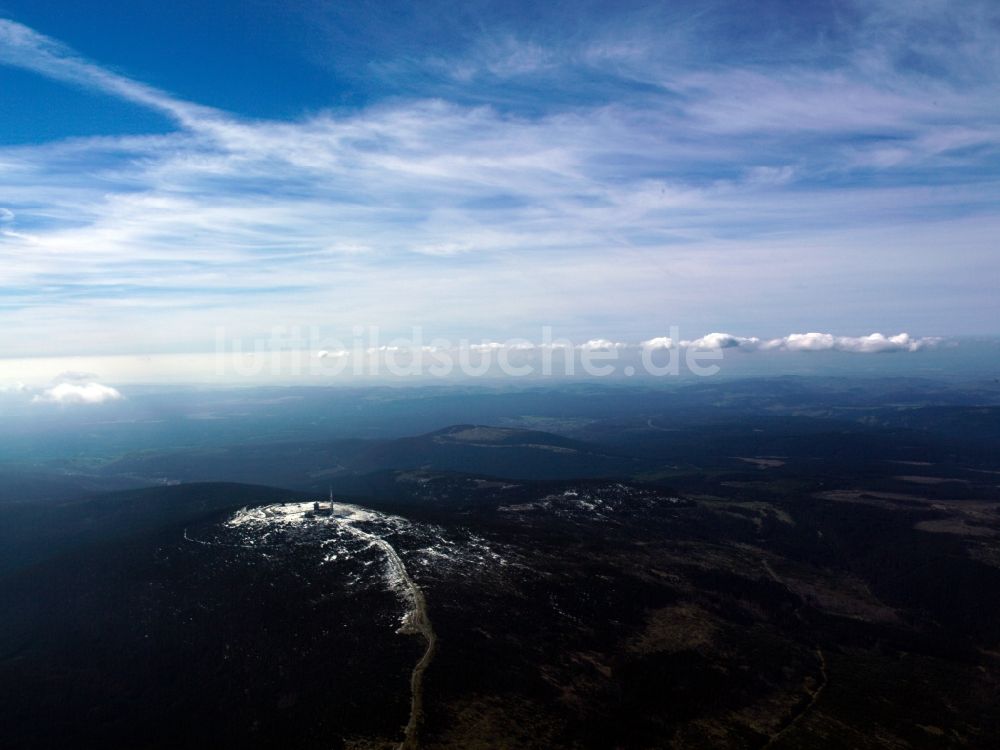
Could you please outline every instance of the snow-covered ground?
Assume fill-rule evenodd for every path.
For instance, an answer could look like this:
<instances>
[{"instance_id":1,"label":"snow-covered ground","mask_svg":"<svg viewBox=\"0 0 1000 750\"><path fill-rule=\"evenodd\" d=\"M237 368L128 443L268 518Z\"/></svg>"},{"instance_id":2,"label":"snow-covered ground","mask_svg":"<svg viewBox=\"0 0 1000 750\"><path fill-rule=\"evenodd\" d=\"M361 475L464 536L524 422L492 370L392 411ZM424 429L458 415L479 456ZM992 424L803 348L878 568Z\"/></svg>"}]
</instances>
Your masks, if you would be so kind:
<instances>
[{"instance_id":1,"label":"snow-covered ground","mask_svg":"<svg viewBox=\"0 0 1000 750\"><path fill-rule=\"evenodd\" d=\"M578 518L589 523L595 519L605 519L618 513L646 509L659 505L676 505L682 502L680 498L661 495L654 491L636 488L625 484L615 484L606 486L593 488L567 489L559 493L554 493L533 501L499 506L498 511L505 513L548 513L565 518Z\"/></svg>"},{"instance_id":2,"label":"snow-covered ground","mask_svg":"<svg viewBox=\"0 0 1000 750\"><path fill-rule=\"evenodd\" d=\"M402 517L344 503L323 504L320 513L315 513L313 501L296 501L241 509L218 526L188 533L188 541L257 551L265 559L287 556L310 560L315 575L338 574L346 588L357 589L377 586L395 593L404 606L400 619L403 624L411 617L414 604L413 588L421 582L498 574L509 564L509 553L502 554L495 545L470 531L415 522Z\"/></svg>"}]
</instances>

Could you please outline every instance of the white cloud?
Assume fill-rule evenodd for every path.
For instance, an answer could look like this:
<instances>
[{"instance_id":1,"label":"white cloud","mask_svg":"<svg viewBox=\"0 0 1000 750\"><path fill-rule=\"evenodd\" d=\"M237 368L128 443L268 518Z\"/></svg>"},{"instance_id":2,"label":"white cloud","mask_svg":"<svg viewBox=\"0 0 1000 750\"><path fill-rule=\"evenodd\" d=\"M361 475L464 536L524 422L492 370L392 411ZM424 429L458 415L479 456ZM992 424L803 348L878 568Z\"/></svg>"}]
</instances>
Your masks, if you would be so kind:
<instances>
[{"instance_id":1,"label":"white cloud","mask_svg":"<svg viewBox=\"0 0 1000 750\"><path fill-rule=\"evenodd\" d=\"M904 351L913 352L938 343L938 338L926 338L916 339L905 333L887 337L880 333L874 333L867 336L859 337L837 337L835 348L844 351L863 353L873 353L897 351Z\"/></svg>"},{"instance_id":2,"label":"white cloud","mask_svg":"<svg viewBox=\"0 0 1000 750\"><path fill-rule=\"evenodd\" d=\"M760 339L755 337L741 337L726 333L715 332L694 340L681 341L681 346L698 349L727 349L731 348L754 349L758 348L761 343Z\"/></svg>"},{"instance_id":3,"label":"white cloud","mask_svg":"<svg viewBox=\"0 0 1000 750\"><path fill-rule=\"evenodd\" d=\"M814 333L794 333L782 339L774 340L777 345L792 351L816 351L833 349L838 338L828 333Z\"/></svg>"},{"instance_id":4,"label":"white cloud","mask_svg":"<svg viewBox=\"0 0 1000 750\"><path fill-rule=\"evenodd\" d=\"M878 333L857 337L839 336L829 333L794 333L784 337L764 340L757 337L745 337L716 332L691 340L682 340L679 346L698 349L739 349L745 351L768 351L779 350L800 352L833 350L852 353L913 352L936 345L943 340L939 337L912 337L906 332L890 336ZM670 348L672 341L665 336L641 342L643 348Z\"/></svg>"},{"instance_id":5,"label":"white cloud","mask_svg":"<svg viewBox=\"0 0 1000 750\"><path fill-rule=\"evenodd\" d=\"M470 344L469 349L480 353L498 351L529 351L536 348L533 343L521 340L516 341L498 342L485 342L478 344Z\"/></svg>"},{"instance_id":6,"label":"white cloud","mask_svg":"<svg viewBox=\"0 0 1000 750\"><path fill-rule=\"evenodd\" d=\"M766 348L778 348L790 351L826 351L833 350L857 353L875 353L900 351L914 352L937 344L942 340L938 337L929 337L915 338L904 332L889 337L877 332L866 336L855 337L847 336L836 336L831 333L795 333L780 339L776 339L766 342Z\"/></svg>"},{"instance_id":7,"label":"white cloud","mask_svg":"<svg viewBox=\"0 0 1000 750\"><path fill-rule=\"evenodd\" d=\"M603 338L596 338L588 340L577 347L582 350L599 351L606 351L626 348L627 344L613 341Z\"/></svg>"},{"instance_id":8,"label":"white cloud","mask_svg":"<svg viewBox=\"0 0 1000 750\"><path fill-rule=\"evenodd\" d=\"M125 397L114 388L93 382L79 383L63 382L47 389L33 399L36 403L49 403L66 405L75 404L98 404L121 400Z\"/></svg>"},{"instance_id":9,"label":"white cloud","mask_svg":"<svg viewBox=\"0 0 1000 750\"><path fill-rule=\"evenodd\" d=\"M654 338L641 342L640 347L647 349L670 349L674 347L674 342L672 338L668 337L654 337Z\"/></svg>"},{"instance_id":10,"label":"white cloud","mask_svg":"<svg viewBox=\"0 0 1000 750\"><path fill-rule=\"evenodd\" d=\"M469 347L470 350L482 353L502 350L507 348L503 343L497 342L485 342L478 344L471 344Z\"/></svg>"}]
</instances>

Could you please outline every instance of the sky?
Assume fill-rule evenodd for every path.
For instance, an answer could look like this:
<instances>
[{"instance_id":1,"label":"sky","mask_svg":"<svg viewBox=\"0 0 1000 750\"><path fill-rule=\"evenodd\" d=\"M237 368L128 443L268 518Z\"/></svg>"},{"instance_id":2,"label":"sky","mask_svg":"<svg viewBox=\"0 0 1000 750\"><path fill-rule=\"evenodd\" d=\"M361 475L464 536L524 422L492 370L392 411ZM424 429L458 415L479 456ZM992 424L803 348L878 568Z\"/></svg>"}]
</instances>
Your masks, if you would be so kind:
<instances>
[{"instance_id":1,"label":"sky","mask_svg":"<svg viewBox=\"0 0 1000 750\"><path fill-rule=\"evenodd\" d=\"M808 333L847 353L915 352L938 339L1000 335L1000 89L1000 5L992 1L741 2L330 2L253 0L94 0L0 0L0 353L8 379L30 359L209 356L221 342L271 341L276 330L310 332L307 344L377 327L381 335L495 342L517 337L537 342L544 326L578 344L599 339L632 346L669 337L697 342L721 331L762 356ZM854 344L873 334L910 337L900 346Z\"/></svg>"}]
</instances>

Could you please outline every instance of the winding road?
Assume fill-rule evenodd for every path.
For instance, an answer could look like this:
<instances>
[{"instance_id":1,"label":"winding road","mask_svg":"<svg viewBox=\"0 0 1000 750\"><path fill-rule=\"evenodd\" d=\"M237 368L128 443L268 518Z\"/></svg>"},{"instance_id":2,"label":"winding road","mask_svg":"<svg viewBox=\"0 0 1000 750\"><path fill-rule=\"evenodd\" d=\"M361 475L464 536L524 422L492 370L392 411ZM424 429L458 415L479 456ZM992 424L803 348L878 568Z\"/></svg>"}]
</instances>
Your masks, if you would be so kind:
<instances>
[{"instance_id":1,"label":"winding road","mask_svg":"<svg viewBox=\"0 0 1000 750\"><path fill-rule=\"evenodd\" d=\"M410 715L398 750L416 750L419 746L419 736L424 717L423 686L424 674L434 658L437 642L437 637L429 616L425 595L410 575L398 552L386 539L373 532L357 527L356 523L402 521L358 506L331 502L326 522L335 526L383 553L387 564L386 576L389 587L405 600L409 607L397 632L401 634L422 636L427 644L424 652L412 670L410 681L411 699ZM247 526L263 530L271 523L281 526L296 525L314 517L308 514L313 507L311 501L242 509L227 522L228 526ZM189 542L210 546L226 546L258 549L253 545L238 545L204 541L191 537L185 527L184 539Z\"/></svg>"},{"instance_id":2,"label":"winding road","mask_svg":"<svg viewBox=\"0 0 1000 750\"><path fill-rule=\"evenodd\" d=\"M411 605L398 632L405 634L421 635L426 640L426 649L411 673L411 707L409 719L404 731L404 738L397 750L416 750L419 746L419 735L423 720L423 677L435 654L437 637L430 619L424 593L409 574L396 549L383 538L353 525L354 513L344 516L331 516L333 520L351 533L383 551L396 585L401 587L403 595ZM335 505L333 510L367 511L351 506Z\"/></svg>"},{"instance_id":3,"label":"winding road","mask_svg":"<svg viewBox=\"0 0 1000 750\"><path fill-rule=\"evenodd\" d=\"M425 671L433 659L436 647L436 635L428 615L425 597L420 589L413 584L414 602L415 606L404 626L405 632L423 635L427 645L424 653L413 669L411 676L411 710L403 741L399 746L399 750L414 750L419 747L419 733L423 718L423 679Z\"/></svg>"}]
</instances>

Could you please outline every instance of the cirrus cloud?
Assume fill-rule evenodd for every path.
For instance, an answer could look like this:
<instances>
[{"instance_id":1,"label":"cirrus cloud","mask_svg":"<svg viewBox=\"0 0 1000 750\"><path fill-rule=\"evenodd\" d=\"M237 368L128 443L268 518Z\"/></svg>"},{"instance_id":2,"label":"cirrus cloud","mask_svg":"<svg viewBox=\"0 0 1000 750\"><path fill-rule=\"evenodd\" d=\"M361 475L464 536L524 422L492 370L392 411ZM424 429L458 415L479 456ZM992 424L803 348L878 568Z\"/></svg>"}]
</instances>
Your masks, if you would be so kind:
<instances>
[{"instance_id":1,"label":"cirrus cloud","mask_svg":"<svg viewBox=\"0 0 1000 750\"><path fill-rule=\"evenodd\" d=\"M28 357L75 351L83 339L103 353L210 350L209 331L223 327L250 338L275 321L346 329L363 320L395 331L415 323L452 338L528 334L550 321L567 321L577 342L599 329L613 346L649 320L674 321L691 331L730 326L735 319L758 331L919 326L930 333L996 333L997 195L1000 123L993 101L997 82L996 5L975 0L960 14L937 2L873 4L852 22L836 23L838 53L814 56L812 32L779 56L771 38L750 28L748 38L766 40L768 54L735 60L726 46L732 33L702 39L693 13L688 23L609 23L603 10L573 34L573 49L562 33L537 42L506 33L434 64L466 72L449 80L480 87L487 78L517 79L519 86L461 97L434 86L435 76L415 75L403 96L372 100L371 105L286 119L249 118L185 100L101 65L24 25L0 19L0 62L170 116L174 131L0 146L0 288L0 350ZM877 334L857 338L807 332L769 341L713 332L686 344L716 349L875 352L915 350L925 341ZM922 62L914 66L910 38L920 31ZM531 90L545 92L532 101L514 101Z\"/></svg>"}]
</instances>

